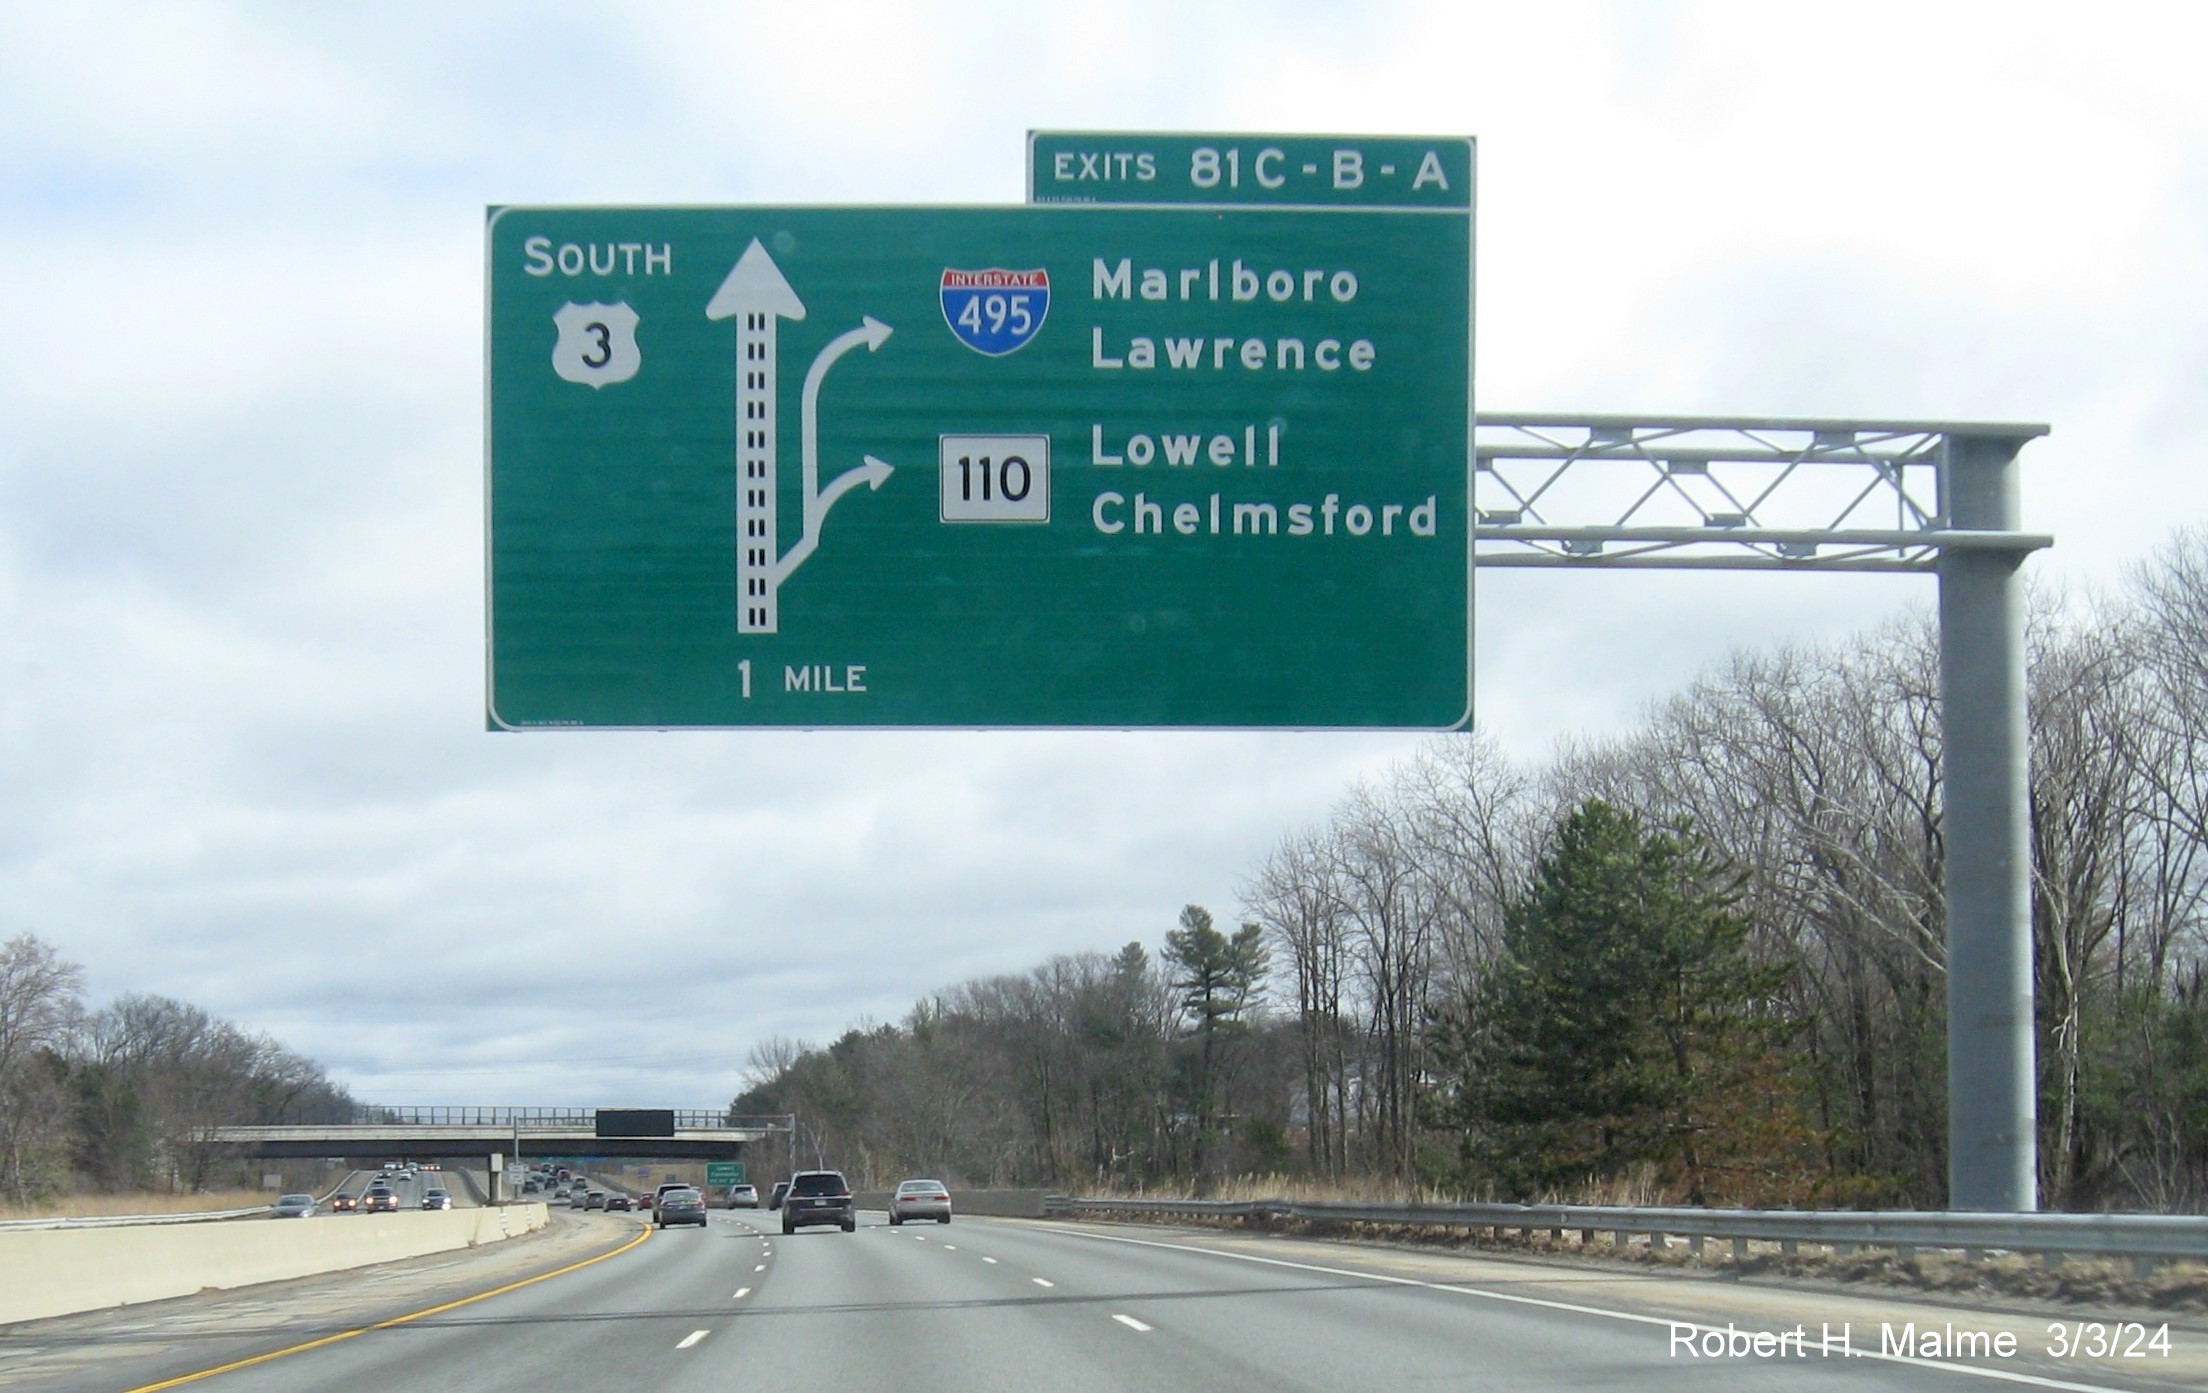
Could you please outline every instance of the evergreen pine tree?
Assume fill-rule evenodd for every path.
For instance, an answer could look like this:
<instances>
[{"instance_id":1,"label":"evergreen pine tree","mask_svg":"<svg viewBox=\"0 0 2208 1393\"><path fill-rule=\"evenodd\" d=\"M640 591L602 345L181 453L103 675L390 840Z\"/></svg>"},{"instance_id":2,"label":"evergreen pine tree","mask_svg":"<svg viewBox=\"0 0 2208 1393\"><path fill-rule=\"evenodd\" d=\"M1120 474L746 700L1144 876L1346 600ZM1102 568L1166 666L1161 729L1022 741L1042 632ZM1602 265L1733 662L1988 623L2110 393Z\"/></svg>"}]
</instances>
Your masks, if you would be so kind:
<instances>
[{"instance_id":1,"label":"evergreen pine tree","mask_svg":"<svg viewBox=\"0 0 2208 1393\"><path fill-rule=\"evenodd\" d=\"M1587 1180L1613 1178L1649 1162L1693 1203L1707 1201L1713 1176L1743 1164L1741 1139L1757 1132L1740 1111L1754 1105L1747 1094L1785 1071L1775 1052L1785 1026L1770 1008L1787 968L1758 963L1748 948L1748 921L1736 911L1740 882L1689 828L1649 830L1631 813L1592 799L1566 817L1524 897L1507 908L1501 952L1459 1002L1438 1015L1431 1033L1447 1082L1429 1104L1428 1120L1457 1131L1466 1168L1524 1196Z\"/></svg>"}]
</instances>

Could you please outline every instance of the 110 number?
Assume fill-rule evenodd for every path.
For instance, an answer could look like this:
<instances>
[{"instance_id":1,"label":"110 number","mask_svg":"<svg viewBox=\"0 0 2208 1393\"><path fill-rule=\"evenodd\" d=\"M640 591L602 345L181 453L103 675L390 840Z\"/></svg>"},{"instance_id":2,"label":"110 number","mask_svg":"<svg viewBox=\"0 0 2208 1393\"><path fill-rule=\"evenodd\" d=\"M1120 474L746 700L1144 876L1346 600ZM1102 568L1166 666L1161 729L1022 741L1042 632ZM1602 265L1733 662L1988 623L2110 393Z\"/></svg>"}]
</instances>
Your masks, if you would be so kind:
<instances>
[{"instance_id":1,"label":"110 number","mask_svg":"<svg viewBox=\"0 0 2208 1393\"><path fill-rule=\"evenodd\" d=\"M959 456L961 502L991 502L998 498L1011 502L1024 501L1033 486L1032 470L1027 460L1020 455L1008 455L999 462L988 456Z\"/></svg>"}]
</instances>

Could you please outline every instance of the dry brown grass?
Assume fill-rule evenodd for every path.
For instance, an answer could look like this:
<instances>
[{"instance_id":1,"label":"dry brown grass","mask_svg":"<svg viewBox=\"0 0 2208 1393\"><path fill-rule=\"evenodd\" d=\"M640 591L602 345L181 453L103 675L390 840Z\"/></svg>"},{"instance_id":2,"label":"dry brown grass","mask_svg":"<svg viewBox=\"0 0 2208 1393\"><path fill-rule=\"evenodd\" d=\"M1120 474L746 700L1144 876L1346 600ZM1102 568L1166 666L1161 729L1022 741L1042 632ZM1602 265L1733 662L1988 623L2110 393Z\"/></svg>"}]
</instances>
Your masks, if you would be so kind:
<instances>
[{"instance_id":1,"label":"dry brown grass","mask_svg":"<svg viewBox=\"0 0 2208 1393\"><path fill-rule=\"evenodd\" d=\"M1496 1196L1374 1177L1334 1180L1305 1177L1251 1174L1216 1180L1195 1193L1194 1197L1231 1202L1275 1199L1319 1203L1434 1204L1493 1201ZM1642 1207L1674 1202L1662 1194L1651 1167L1640 1173L1572 1191L1542 1196L1540 1203ZM1098 1197L1191 1198L1186 1182L1167 1182L1153 1188L1100 1186L1069 1188L1067 1192Z\"/></svg>"},{"instance_id":2,"label":"dry brown grass","mask_svg":"<svg viewBox=\"0 0 2208 1393\"><path fill-rule=\"evenodd\" d=\"M236 1190L186 1195L162 1193L66 1196L47 1203L21 1207L0 1202L0 1220L188 1213L239 1209L271 1203L273 1194L258 1190Z\"/></svg>"},{"instance_id":3,"label":"dry brown grass","mask_svg":"<svg viewBox=\"0 0 2208 1393\"><path fill-rule=\"evenodd\" d=\"M1227 1201L1255 1201L1275 1198L1314 1203L1439 1203L1452 1201L1459 1197L1429 1187L1406 1183L1391 1183L1377 1178L1348 1180L1253 1175L1232 1178L1215 1184L1203 1197ZM1186 1193L1166 1188L1157 1192L1161 1198Z\"/></svg>"}]
</instances>

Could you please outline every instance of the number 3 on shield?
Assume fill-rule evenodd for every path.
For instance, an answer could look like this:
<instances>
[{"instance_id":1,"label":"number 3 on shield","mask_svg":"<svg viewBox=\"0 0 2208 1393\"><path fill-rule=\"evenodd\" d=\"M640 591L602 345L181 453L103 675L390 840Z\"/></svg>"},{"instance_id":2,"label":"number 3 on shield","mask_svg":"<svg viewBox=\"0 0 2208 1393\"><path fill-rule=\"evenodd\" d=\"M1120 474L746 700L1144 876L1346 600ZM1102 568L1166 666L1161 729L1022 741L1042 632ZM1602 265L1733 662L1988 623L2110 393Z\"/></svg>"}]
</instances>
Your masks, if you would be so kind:
<instances>
[{"instance_id":1,"label":"number 3 on shield","mask_svg":"<svg viewBox=\"0 0 2208 1393\"><path fill-rule=\"evenodd\" d=\"M595 356L589 350L581 355L582 364L592 369L601 369L611 362L612 352L609 326L602 322L594 321L584 325L585 332L594 336L596 341Z\"/></svg>"}]
</instances>

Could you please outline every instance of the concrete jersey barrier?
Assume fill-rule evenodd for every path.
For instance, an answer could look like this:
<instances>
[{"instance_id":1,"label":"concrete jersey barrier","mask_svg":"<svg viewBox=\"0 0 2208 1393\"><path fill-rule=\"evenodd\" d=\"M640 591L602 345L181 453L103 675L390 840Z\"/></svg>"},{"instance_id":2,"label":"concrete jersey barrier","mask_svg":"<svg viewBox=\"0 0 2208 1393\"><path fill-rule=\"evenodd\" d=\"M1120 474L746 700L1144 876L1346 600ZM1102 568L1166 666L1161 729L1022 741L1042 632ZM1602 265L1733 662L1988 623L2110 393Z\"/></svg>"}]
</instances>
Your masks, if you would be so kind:
<instances>
[{"instance_id":1,"label":"concrete jersey barrier","mask_svg":"<svg viewBox=\"0 0 2208 1393\"><path fill-rule=\"evenodd\" d=\"M323 1215L316 1218L81 1230L47 1229L0 1233L0 1325L325 1273L474 1246L534 1231L549 1223L548 1208L540 1203L502 1207L360 1215Z\"/></svg>"}]
</instances>

